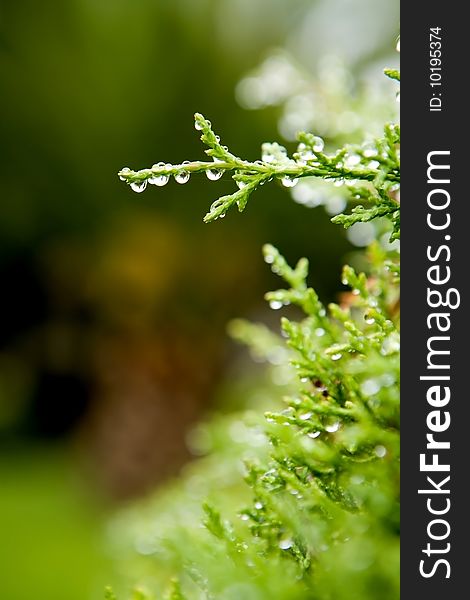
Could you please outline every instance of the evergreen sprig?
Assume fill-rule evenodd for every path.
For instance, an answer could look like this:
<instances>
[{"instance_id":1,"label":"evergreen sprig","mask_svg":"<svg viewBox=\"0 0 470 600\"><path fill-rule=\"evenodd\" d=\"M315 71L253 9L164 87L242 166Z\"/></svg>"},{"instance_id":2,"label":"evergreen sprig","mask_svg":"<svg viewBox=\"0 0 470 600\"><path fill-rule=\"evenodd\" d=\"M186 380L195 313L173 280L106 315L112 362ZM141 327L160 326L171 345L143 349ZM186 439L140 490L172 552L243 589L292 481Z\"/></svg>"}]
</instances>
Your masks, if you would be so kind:
<instances>
[{"instance_id":1,"label":"evergreen sprig","mask_svg":"<svg viewBox=\"0 0 470 600\"><path fill-rule=\"evenodd\" d=\"M284 147L276 143L262 145L262 159L252 162L241 159L229 151L227 147L221 144L220 137L214 133L211 122L200 114L195 114L195 128L201 132L201 140L208 147L205 152L213 161L186 161L177 165L158 163L147 169L136 171L125 168L119 172L119 177L131 186L134 191L143 192L148 184L162 186L167 184L172 175L178 183L186 183L192 173L204 173L212 180L217 180L225 173L230 173L239 189L231 194L220 197L211 206L204 219L207 223L222 217L235 204L240 212L244 210L251 194L268 181L277 180L286 187L294 187L300 178L313 177L339 183L349 183L355 186L360 182L368 186L362 189L362 198L369 204L370 208L356 207L352 215L341 220L347 227L358 221L369 221L381 216L389 217L394 223L393 239L399 238L399 204L393 195L400 178L399 154L400 132L399 126L390 124L385 127L383 138L357 146L346 146L331 154L323 152L324 144L322 139L310 133L300 133L298 137L299 143L296 151L290 159Z\"/></svg>"},{"instance_id":2,"label":"evergreen sprig","mask_svg":"<svg viewBox=\"0 0 470 600\"><path fill-rule=\"evenodd\" d=\"M150 511L155 538L164 537L167 550L161 550L162 542L156 543L154 567L161 563L183 582L178 598L238 598L226 590L233 589L249 598L341 600L377 600L377 580L381 580L381 600L395 600L398 594L399 517L399 313L397 305L399 294L392 265L398 265L398 255L375 244L369 249L369 273L359 273L346 265L341 280L348 289L340 304L323 305L307 282L308 262L303 258L293 269L272 245L264 246L265 261L288 285L265 296L276 309L293 302L305 312L303 320L282 319L281 324L287 348L285 356L295 373L291 392L284 399L284 409L267 411L263 451L247 459L245 480L252 492L252 501L236 513L226 505L222 512L214 501L203 501L201 521L209 537L203 537L191 520L181 523L179 515L188 515L186 487L170 493L166 510L157 504ZM209 481L203 495L210 496L221 483L221 473L230 471L229 441L224 438L224 446L196 476ZM260 344L258 326L243 327L238 321L232 330L260 356L265 349L268 361L270 345L278 349L280 338L264 334ZM219 462L220 473L214 472L214 460ZM144 520L143 530L148 534L149 523ZM236 423L243 424L245 417L238 415Z\"/></svg>"},{"instance_id":3,"label":"evergreen sprig","mask_svg":"<svg viewBox=\"0 0 470 600\"><path fill-rule=\"evenodd\" d=\"M282 339L263 326L236 321L230 326L234 336L251 347L255 356L289 368L289 381L282 407L267 411L263 428L252 412L228 418L205 432L205 446L214 448L174 487L150 500L148 510L133 511L126 519L132 541L144 537L145 568L137 573L150 573L157 595L146 593L138 598L156 600L171 578L168 600L218 599L285 600L395 600L399 594L399 284L400 266L398 250L373 243L367 251L367 273L345 266L342 273L343 291L338 302L325 306L307 282L309 262L303 258L292 268L274 246L264 245L264 260L288 285L265 295L271 307L278 310L292 303L303 311L301 319L281 318ZM392 240L400 237L399 183L399 126L386 124L383 137L359 146L345 146L332 155L323 152L323 139L301 132L297 151L290 158L285 148L277 143L262 145L262 161L244 161L222 146L209 121L197 113L195 122L212 162L188 162L177 165L162 164L140 171L121 170L120 177L139 192L148 184L165 185L171 176L183 184L192 173L204 172L214 181L228 171L239 188L234 194L217 199L204 220L220 219L233 204L243 211L252 192L266 182L276 178L290 188L303 176L349 183L353 207L350 213L334 216L333 221L346 227L384 217L392 222ZM245 481L251 491L251 500L239 484L239 466L242 458L245 464ZM399 81L399 73L389 70L385 74ZM107 598L115 600L108 589Z\"/></svg>"}]
</instances>

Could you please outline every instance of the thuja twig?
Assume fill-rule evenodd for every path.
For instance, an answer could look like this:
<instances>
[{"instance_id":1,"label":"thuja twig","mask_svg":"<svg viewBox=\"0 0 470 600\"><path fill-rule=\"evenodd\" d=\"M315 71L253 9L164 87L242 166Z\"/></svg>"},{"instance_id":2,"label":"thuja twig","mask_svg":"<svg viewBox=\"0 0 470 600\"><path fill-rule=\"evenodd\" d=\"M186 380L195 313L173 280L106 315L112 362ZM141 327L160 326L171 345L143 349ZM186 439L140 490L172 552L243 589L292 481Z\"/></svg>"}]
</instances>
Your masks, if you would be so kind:
<instances>
[{"instance_id":1,"label":"thuja twig","mask_svg":"<svg viewBox=\"0 0 470 600\"><path fill-rule=\"evenodd\" d=\"M165 186L172 176L180 184L187 183L192 173L205 173L210 180L217 180L225 173L230 173L238 188L234 193L220 198L213 203L204 219L207 223L225 215L226 211L234 205L243 211L252 192L268 181L277 179L286 187L294 187L300 178L312 177L339 182L363 182L385 193L370 193L369 203L384 205L372 213L367 213L367 219L361 219L359 206L350 223L386 215L399 209L398 203L388 196L388 190L399 182L400 176L397 149L400 133L398 125L386 125L384 138L359 146L347 146L330 155L324 153L324 140L310 133L299 133L297 150L290 159L285 148L276 143L266 143L262 145L262 159L252 162L239 158L222 145L219 136L214 133L210 121L197 112L195 118L195 129L201 132L201 139L208 147L205 152L213 161L186 161L179 164L157 163L150 168L134 171L126 167L119 172L119 178L129 184L134 191L143 192L148 185Z\"/></svg>"}]
</instances>

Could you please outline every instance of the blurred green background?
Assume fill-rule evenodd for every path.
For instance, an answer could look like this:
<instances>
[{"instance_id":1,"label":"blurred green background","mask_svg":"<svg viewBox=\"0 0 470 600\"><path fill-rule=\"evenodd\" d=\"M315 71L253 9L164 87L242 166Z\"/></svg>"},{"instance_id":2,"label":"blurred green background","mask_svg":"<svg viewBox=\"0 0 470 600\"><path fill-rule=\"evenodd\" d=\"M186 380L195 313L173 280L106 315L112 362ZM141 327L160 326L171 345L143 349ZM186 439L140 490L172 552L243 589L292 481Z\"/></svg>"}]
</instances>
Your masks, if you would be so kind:
<instances>
[{"instance_id":1,"label":"blurred green background","mask_svg":"<svg viewBox=\"0 0 470 600\"><path fill-rule=\"evenodd\" d=\"M192 424L209 411L237 407L230 390L230 366L240 353L226 335L226 322L237 315L276 323L267 313L262 294L277 285L262 262L260 246L267 241L277 245L292 262L304 254L311 259L311 280L325 301L336 297L341 263L358 242L328 222L331 214L342 209L341 192L320 197L305 189L290 199L287 191L275 185L265 186L251 201L243 218L234 213L213 225L203 225L202 218L211 201L235 187L229 177L215 183L194 176L185 187L173 183L137 196L115 176L121 167L142 168L161 160L173 163L204 156L191 116L196 110L205 114L234 153L255 160L262 141L283 140L291 151L296 129L312 129L332 145L375 133L380 123L395 116L394 88L381 74L383 67L397 64L394 48L398 27L398 3L394 0L78 0L31 2L0 1L1 190L0 217L1 326L0 331L0 571L0 598L7 600L99 598L113 568L102 540L107 517L115 505L141 495L178 470L189 458L184 438Z\"/></svg>"}]
</instances>

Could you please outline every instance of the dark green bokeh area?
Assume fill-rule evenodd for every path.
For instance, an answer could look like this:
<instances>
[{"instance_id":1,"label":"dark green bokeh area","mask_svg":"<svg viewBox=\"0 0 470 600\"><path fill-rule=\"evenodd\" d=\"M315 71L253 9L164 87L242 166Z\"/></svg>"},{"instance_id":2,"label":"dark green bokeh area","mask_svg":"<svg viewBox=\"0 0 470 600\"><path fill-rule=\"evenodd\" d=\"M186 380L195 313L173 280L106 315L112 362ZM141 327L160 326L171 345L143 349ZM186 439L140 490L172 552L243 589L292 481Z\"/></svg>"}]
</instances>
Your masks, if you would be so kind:
<instances>
[{"instance_id":1,"label":"dark green bokeh area","mask_svg":"<svg viewBox=\"0 0 470 600\"><path fill-rule=\"evenodd\" d=\"M123 166L139 169L159 161L178 162L205 156L193 124L193 112L203 112L233 152L255 161L263 141L281 140L278 130L279 107L245 111L236 101L235 85L275 48L287 48L313 79L317 62L336 48L352 74L387 66L398 30L396 1L234 0L77 0L36 2L3 0L0 4L0 150L1 172L0 227L0 450L0 529L2 533L0 599L80 600L98 598L113 569L102 538L107 514L112 503L138 496L172 473L189 458L184 443L187 428L220 402L220 389L227 389L228 366L238 351L225 334L227 321L238 316L276 322L266 315L263 293L277 284L262 261L261 247L266 241L277 245L292 263L304 254L310 258L312 283L326 301L336 298L341 264L353 248L322 208L309 209L292 201L279 184L267 185L252 198L243 217L234 212L215 224L204 225L202 219L211 201L235 188L229 177L214 183L201 176L183 186L173 183L136 195L116 175ZM315 25L315 20L333 23L330 31Z\"/></svg>"}]
</instances>

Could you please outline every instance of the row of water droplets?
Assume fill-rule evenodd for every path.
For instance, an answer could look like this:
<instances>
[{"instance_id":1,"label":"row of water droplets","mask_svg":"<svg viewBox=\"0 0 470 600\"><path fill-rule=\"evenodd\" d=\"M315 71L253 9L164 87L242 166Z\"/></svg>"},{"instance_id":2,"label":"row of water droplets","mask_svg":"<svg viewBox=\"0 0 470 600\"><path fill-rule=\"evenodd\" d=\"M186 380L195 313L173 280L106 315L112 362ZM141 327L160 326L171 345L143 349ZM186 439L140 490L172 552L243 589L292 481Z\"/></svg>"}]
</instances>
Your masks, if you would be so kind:
<instances>
[{"instance_id":1,"label":"row of water droplets","mask_svg":"<svg viewBox=\"0 0 470 600\"><path fill-rule=\"evenodd\" d=\"M129 183L132 190L138 193L144 192L148 184L162 187L168 183L170 176L166 174L156 174L144 180ZM182 184L186 183L190 179L190 175L186 170L182 170L174 175L175 181ZM152 166L152 170L157 171L161 170L164 168L171 169L172 165L161 163L157 163ZM126 167L121 170L120 178L123 182L127 180L126 174L131 172L130 168Z\"/></svg>"},{"instance_id":2,"label":"row of water droplets","mask_svg":"<svg viewBox=\"0 0 470 600\"><path fill-rule=\"evenodd\" d=\"M174 168L173 165L162 163L157 163L152 166L152 170L157 172L153 175L144 180L132 182L129 184L132 190L138 193L142 192L146 189L148 184L163 187L170 181L170 174L159 174L157 173L163 169L170 170ZM184 184L188 182L190 178L190 172L183 168L173 175L175 181L179 184ZM205 172L208 179L212 181L216 181L222 176L224 171L221 169L207 169ZM127 180L126 174L131 172L130 168L126 167L121 170L120 178L123 182ZM181 164L184 165L189 164L189 160ZM218 160L214 159L214 162L219 162Z\"/></svg>"}]
</instances>

